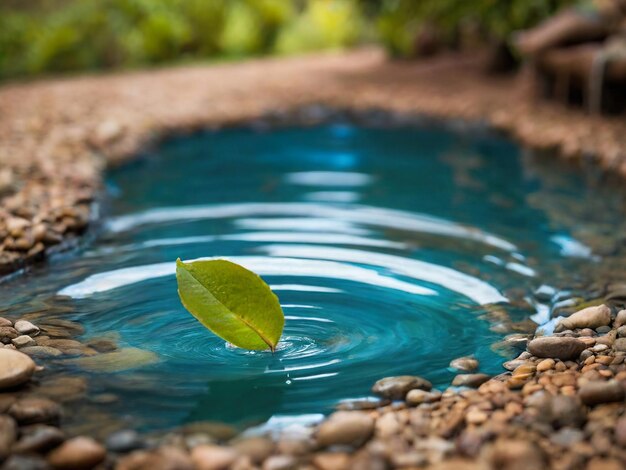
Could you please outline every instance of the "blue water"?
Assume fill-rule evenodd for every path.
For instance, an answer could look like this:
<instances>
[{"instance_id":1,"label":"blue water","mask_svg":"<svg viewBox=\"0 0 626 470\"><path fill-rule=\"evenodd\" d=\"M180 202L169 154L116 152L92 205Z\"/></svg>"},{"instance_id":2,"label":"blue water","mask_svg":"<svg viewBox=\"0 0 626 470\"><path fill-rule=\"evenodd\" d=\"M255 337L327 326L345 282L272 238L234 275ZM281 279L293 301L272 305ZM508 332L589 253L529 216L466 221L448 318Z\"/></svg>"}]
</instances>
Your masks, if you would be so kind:
<instances>
[{"instance_id":1,"label":"blue water","mask_svg":"<svg viewBox=\"0 0 626 470\"><path fill-rule=\"evenodd\" d=\"M592 191L581 174L570 168L545 169L542 160L527 156L511 141L485 132L454 132L440 128L363 128L346 125L329 125L320 127L259 132L242 128L171 139L135 162L108 173L108 216L99 236L78 253L61 256L45 267L1 285L0 292L9 314L43 312L40 316L76 320L87 329L81 340L104 336L116 339L120 348L136 348L149 352L147 363L119 371L94 371L71 358L60 357L44 361L51 372L87 378L87 394L65 419L73 425L113 428L162 429L193 421L221 421L240 426L256 425L272 418L329 412L340 400L367 397L372 383L383 376L418 373L445 389L455 374L447 366L456 356L473 355L480 360L482 372L499 374L503 357L490 349L518 322L532 317L544 322L547 307L534 300L531 293L544 282L558 289L584 291L585 280L576 271L588 272L599 263L588 226L602 226L606 218L596 214L585 219L566 208L618 203ZM188 260L204 257L227 257L259 273L278 294L286 316L285 333L276 353L243 351L229 346L200 325L179 303L173 271L176 257Z\"/></svg>"}]
</instances>

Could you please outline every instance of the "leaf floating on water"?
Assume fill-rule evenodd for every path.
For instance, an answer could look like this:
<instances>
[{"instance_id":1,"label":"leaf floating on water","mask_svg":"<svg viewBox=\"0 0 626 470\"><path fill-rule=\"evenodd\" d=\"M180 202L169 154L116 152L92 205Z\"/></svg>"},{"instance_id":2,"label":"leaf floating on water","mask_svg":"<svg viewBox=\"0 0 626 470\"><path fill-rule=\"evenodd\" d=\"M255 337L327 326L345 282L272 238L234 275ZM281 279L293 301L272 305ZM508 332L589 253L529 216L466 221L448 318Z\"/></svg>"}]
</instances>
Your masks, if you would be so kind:
<instances>
[{"instance_id":1,"label":"leaf floating on water","mask_svg":"<svg viewBox=\"0 0 626 470\"><path fill-rule=\"evenodd\" d=\"M201 324L225 340L241 348L253 350L275 349L284 328L284 315L277 297L258 275L236 264L226 260L210 260L185 263L178 259L176 270L179 295L184 306Z\"/></svg>"}]
</instances>

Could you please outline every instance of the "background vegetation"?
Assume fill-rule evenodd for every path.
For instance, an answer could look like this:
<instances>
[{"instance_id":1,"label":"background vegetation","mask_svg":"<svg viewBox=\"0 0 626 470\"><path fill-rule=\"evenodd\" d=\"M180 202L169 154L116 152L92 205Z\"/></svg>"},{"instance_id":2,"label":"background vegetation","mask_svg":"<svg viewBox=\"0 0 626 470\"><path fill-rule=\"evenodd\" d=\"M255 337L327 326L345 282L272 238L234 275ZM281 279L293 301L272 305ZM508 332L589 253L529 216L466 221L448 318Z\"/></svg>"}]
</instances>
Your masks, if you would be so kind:
<instances>
[{"instance_id":1,"label":"background vegetation","mask_svg":"<svg viewBox=\"0 0 626 470\"><path fill-rule=\"evenodd\" d=\"M0 6L0 78L72 71L135 67L168 62L212 58L224 59L269 54L284 54L349 47L362 42L381 41L394 56L410 57L419 52L419 39L428 31L430 40L440 45L460 47L469 42L486 43L507 38L511 31L531 25L570 1L565 0L228 0L3 0Z\"/></svg>"}]
</instances>

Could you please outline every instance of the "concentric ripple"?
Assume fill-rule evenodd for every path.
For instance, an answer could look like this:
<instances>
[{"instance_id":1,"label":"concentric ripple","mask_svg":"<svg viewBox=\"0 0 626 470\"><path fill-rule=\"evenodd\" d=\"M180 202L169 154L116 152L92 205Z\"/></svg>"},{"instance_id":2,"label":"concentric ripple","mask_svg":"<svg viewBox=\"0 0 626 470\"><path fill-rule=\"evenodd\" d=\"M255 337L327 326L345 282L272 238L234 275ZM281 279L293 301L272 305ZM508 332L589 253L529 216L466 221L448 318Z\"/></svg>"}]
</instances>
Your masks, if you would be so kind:
<instances>
[{"instance_id":1,"label":"concentric ripple","mask_svg":"<svg viewBox=\"0 0 626 470\"><path fill-rule=\"evenodd\" d=\"M328 411L341 400L368 396L371 384L380 377L398 374L422 374L440 388L448 385L454 373L447 367L451 359L471 354L480 359L483 371L497 373L501 361L490 346L501 338L485 318L490 311L526 317L546 309L544 305L530 304L523 310L519 292L531 292L551 262L570 255L580 259L594 254L563 227L553 233L546 229L545 215L525 205L525 196L532 190L520 176L515 146L491 137L462 138L446 132L409 129L381 130L329 126L313 129L276 131L263 134L237 129L171 141L143 161L111 174L110 184L119 195L102 236L79 257L58 262L35 279L39 289L33 297L27 284L10 286L15 303L58 307L86 327L85 340L101 337L113 338L122 350L137 353L115 373L62 358L53 362L56 369L87 377L91 393L108 398L106 409L115 427L162 428L202 419L244 425L257 424L279 416L303 416ZM229 345L202 327L180 304L176 290L174 259L228 258L262 275L278 295L286 317L285 331L275 353L245 351ZM483 189L458 183L473 178L484 182ZM101 414L104 410L87 399L82 405ZM517 296L513 307L507 292L513 288ZM471 175L465 162L478 160Z\"/></svg>"}]
</instances>

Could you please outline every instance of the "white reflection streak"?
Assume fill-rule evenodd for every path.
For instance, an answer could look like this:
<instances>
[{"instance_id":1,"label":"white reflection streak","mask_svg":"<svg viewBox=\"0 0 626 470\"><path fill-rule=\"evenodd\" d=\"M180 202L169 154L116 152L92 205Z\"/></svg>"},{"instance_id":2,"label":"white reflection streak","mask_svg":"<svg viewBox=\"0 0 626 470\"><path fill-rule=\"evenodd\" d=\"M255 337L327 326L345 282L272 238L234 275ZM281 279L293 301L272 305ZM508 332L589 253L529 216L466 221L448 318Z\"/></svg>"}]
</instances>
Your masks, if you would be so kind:
<instances>
[{"instance_id":1,"label":"white reflection streak","mask_svg":"<svg viewBox=\"0 0 626 470\"><path fill-rule=\"evenodd\" d=\"M480 304L504 302L509 302L496 288L481 280L453 269L422 261L410 259L392 255L355 250L330 247L319 248L308 245L270 245L261 249L271 256L295 258L307 258L326 259L377 266L386 268L397 274L443 286L448 289L459 293Z\"/></svg>"},{"instance_id":2,"label":"white reflection streak","mask_svg":"<svg viewBox=\"0 0 626 470\"><path fill-rule=\"evenodd\" d=\"M379 274L374 270L345 264L333 261L315 260L306 260L294 258L240 257L222 257L218 258L202 258L190 261L217 259L226 259L242 265L248 269L265 276L289 276L339 279L398 290L417 295L437 295L436 291L425 287L416 285ZM57 294L77 298L84 298L99 292L103 292L147 280L165 276L174 275L176 267L174 262L167 262L113 270L92 275L80 282L61 289Z\"/></svg>"},{"instance_id":3,"label":"white reflection streak","mask_svg":"<svg viewBox=\"0 0 626 470\"><path fill-rule=\"evenodd\" d=\"M331 293L343 293L344 291L339 289L327 287L307 285L295 284L276 284L274 285L270 285L271 289L275 291L289 291L308 292Z\"/></svg>"},{"instance_id":4,"label":"white reflection streak","mask_svg":"<svg viewBox=\"0 0 626 470\"><path fill-rule=\"evenodd\" d=\"M372 232L364 228L355 226L354 224L346 221L323 218L306 217L278 218L255 218L254 217L237 219L233 221L235 226L243 229L254 230L270 230L275 231L279 230L300 231L306 232L311 231L317 232L321 231L357 235L367 235Z\"/></svg>"},{"instance_id":5,"label":"white reflection streak","mask_svg":"<svg viewBox=\"0 0 626 470\"><path fill-rule=\"evenodd\" d=\"M297 217L303 217L327 218L401 230L436 234L481 242L506 251L516 251L516 246L504 239L477 229L465 226L443 219L423 214L416 214L403 211L356 205L346 208L317 204L295 203L243 203L235 204L178 207L154 209L141 213L117 217L110 220L107 226L111 232L121 232L143 225L179 221L189 221L203 219L232 218L249 216L278 215Z\"/></svg>"},{"instance_id":6,"label":"white reflection streak","mask_svg":"<svg viewBox=\"0 0 626 470\"><path fill-rule=\"evenodd\" d=\"M308 186L347 186L354 187L365 186L373 181L373 176L364 173L348 172L322 171L311 171L307 172L293 172L285 175L285 181L290 184Z\"/></svg>"}]
</instances>

